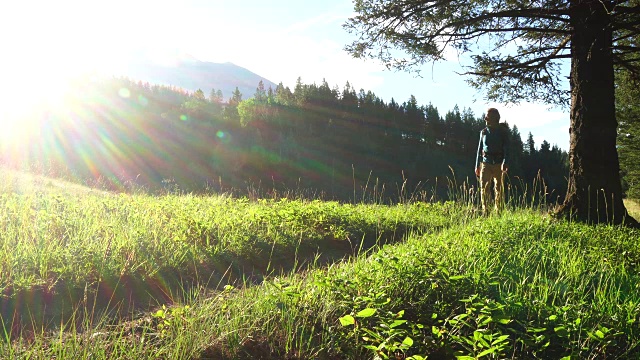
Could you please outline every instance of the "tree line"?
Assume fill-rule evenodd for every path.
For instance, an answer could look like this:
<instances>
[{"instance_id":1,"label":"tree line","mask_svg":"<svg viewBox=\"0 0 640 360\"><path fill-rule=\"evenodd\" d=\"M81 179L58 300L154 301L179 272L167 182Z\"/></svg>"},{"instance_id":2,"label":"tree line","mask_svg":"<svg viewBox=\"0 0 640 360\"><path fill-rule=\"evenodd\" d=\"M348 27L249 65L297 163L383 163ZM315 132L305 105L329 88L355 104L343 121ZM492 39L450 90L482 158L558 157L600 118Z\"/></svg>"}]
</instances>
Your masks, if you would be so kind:
<instances>
[{"instance_id":1,"label":"tree line","mask_svg":"<svg viewBox=\"0 0 640 360\"><path fill-rule=\"evenodd\" d=\"M483 114L477 116L469 109L453 108L442 115L434 104L420 105L414 95L400 104L393 99L387 103L370 91L356 90L349 82L342 88L330 87L325 80L320 84L305 84L299 78L293 90L280 84L274 89L265 89L262 83L257 84L256 91L247 98L236 89L226 101L220 90L188 92L177 88L138 82L125 78L110 78L79 83L73 87L65 110L47 110L42 113L41 129L18 147L3 146L5 162L37 164L51 174L61 174L83 180L100 181L106 186L115 188L140 185L153 189L173 187L186 191L268 189L280 191L305 190L337 199L351 199L365 189L376 189L380 197L397 198L400 188L414 190L423 189L445 194L448 179L475 181L473 171L480 131L484 127ZM545 141L537 148L530 133L524 143L517 127L506 124L511 136L509 177L515 182L528 184L540 173L555 196L561 196L566 187L567 153Z\"/></svg>"}]
</instances>

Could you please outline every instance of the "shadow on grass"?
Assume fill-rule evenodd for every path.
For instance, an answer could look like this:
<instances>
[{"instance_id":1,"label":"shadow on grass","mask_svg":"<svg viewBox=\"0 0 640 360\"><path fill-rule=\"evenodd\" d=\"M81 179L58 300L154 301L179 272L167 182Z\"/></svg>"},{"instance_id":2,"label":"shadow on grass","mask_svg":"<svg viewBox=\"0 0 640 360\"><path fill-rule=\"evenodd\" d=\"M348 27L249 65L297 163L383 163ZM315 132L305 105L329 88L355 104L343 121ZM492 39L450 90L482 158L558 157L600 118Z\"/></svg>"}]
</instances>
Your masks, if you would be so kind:
<instances>
[{"instance_id":1,"label":"shadow on grass","mask_svg":"<svg viewBox=\"0 0 640 360\"><path fill-rule=\"evenodd\" d=\"M227 285L238 287L260 284L267 276L278 276L328 265L365 252L377 246L401 241L410 230L402 225L394 231L376 234L357 234L351 237L358 240L338 239L329 236L316 241L302 241L297 247L278 244L263 244L252 252L244 254L225 252L214 254L202 263L189 265L179 269L161 269L151 277L140 274L129 274L103 279L82 287L59 280L53 287L35 287L27 289L5 289L0 296L0 335L6 340L21 338L28 340L45 332L60 330L81 332L107 321L117 323L135 318L159 306L188 300L191 295L204 291L215 292Z\"/></svg>"}]
</instances>

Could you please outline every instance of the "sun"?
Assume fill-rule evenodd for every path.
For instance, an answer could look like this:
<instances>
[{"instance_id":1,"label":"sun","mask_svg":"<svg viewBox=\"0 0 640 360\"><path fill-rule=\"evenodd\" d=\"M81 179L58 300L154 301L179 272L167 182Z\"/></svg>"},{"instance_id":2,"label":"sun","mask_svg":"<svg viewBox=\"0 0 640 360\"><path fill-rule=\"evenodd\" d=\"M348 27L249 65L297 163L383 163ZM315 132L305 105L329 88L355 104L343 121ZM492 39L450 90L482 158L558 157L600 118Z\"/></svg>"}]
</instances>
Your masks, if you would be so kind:
<instances>
[{"instance_id":1,"label":"sun","mask_svg":"<svg viewBox=\"0 0 640 360\"><path fill-rule=\"evenodd\" d=\"M44 64L26 59L14 58L11 62L5 61L0 72L0 100L0 137L3 144L18 142L22 141L28 133L38 128L43 119L42 114L48 111L57 110L65 106L65 99L71 79L75 76L70 66L64 63L48 62Z\"/></svg>"},{"instance_id":2,"label":"sun","mask_svg":"<svg viewBox=\"0 0 640 360\"><path fill-rule=\"evenodd\" d=\"M15 1L3 6L0 18L0 30L3 40L3 54L0 60L0 140L4 144L11 142L18 142L25 138L22 135L38 129L44 112L63 108L70 85L76 79L104 69L106 64L113 64L122 52L117 49L119 35L113 29L119 25L113 22L111 26L96 20L102 17L112 18L92 2L62 0L54 2L45 1L23 2Z\"/></svg>"}]
</instances>

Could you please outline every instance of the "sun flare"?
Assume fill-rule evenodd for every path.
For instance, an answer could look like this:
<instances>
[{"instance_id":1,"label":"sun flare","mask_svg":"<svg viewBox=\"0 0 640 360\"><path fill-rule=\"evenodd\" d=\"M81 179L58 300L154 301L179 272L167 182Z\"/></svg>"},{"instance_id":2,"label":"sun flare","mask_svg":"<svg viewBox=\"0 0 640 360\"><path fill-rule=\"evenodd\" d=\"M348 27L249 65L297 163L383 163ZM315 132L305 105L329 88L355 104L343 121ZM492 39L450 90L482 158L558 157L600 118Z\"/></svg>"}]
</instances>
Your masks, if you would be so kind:
<instances>
[{"instance_id":1,"label":"sun flare","mask_svg":"<svg viewBox=\"0 0 640 360\"><path fill-rule=\"evenodd\" d=\"M60 68L51 66L33 67L29 64L20 64L13 67L11 72L2 77L3 81L0 85L0 97L2 101L0 105L0 121L2 144L9 144L22 141L28 134L35 130L44 119L43 115L48 111L59 109L63 107L71 76L69 72L57 70Z\"/></svg>"},{"instance_id":2,"label":"sun flare","mask_svg":"<svg viewBox=\"0 0 640 360\"><path fill-rule=\"evenodd\" d=\"M121 57L121 53L116 46L121 35L117 32L118 26L114 21L109 24L97 19L109 18L113 21L111 10L77 1L64 0L57 2L36 1L27 3L14 2L0 6L0 33L3 33L3 55L0 63L0 140L5 144L23 141L25 135L38 129L48 111L57 111L69 105L66 98L71 82L81 76L85 76L104 70L106 65L113 64Z\"/></svg>"}]
</instances>

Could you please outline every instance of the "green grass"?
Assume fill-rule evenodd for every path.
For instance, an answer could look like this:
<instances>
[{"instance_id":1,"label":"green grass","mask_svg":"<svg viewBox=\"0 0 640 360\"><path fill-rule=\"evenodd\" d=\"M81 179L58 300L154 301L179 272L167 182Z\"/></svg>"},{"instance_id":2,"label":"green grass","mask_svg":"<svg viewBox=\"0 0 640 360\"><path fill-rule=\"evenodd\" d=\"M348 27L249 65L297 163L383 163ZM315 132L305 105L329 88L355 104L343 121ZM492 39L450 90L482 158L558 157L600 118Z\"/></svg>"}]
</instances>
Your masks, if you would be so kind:
<instances>
[{"instance_id":1,"label":"green grass","mask_svg":"<svg viewBox=\"0 0 640 360\"><path fill-rule=\"evenodd\" d=\"M212 328L238 330L229 336L222 331L211 337L225 346L214 344L208 349L221 347L230 350L229 359L255 356L255 341L260 342L260 351L268 349L277 357L363 358L374 355L371 345L392 358L397 353L429 355L438 358L448 355L478 355L487 349L487 358L560 358L568 355L577 358L625 357L632 358L638 355L638 318L640 311L637 232L606 227L596 228L547 220L535 213L520 212L451 228L440 233L413 237L405 243L386 247L367 257L299 277L275 280L260 287L240 292L230 300L223 314L216 310L224 306L217 302L204 312L210 314ZM506 343L482 347L482 341L490 337L497 339L507 334ZM342 326L339 318L352 316L356 324ZM403 349L402 344L408 336L413 344ZM399 320L407 320L395 327Z\"/></svg>"},{"instance_id":2,"label":"green grass","mask_svg":"<svg viewBox=\"0 0 640 360\"><path fill-rule=\"evenodd\" d=\"M379 244L398 241L412 231L424 232L448 226L465 210L450 206L445 207L419 203L394 207L365 204L355 205L332 202L280 199L251 201L223 195L202 196L186 195L153 196L142 194L112 194L48 179L16 173L5 174L5 187L0 195L0 292L8 301L5 321L39 327L65 320L81 302L91 305L91 311L117 311L120 316L161 303L172 303L198 287L219 288L227 284L240 285L259 283L264 277L331 263ZM8 313L20 313L18 320Z\"/></svg>"},{"instance_id":3,"label":"green grass","mask_svg":"<svg viewBox=\"0 0 640 360\"><path fill-rule=\"evenodd\" d=\"M294 265L290 256L296 252L323 254L327 244L350 251L382 241L398 240L409 231L443 227L451 222L449 215L454 210L422 204L393 207L374 205L353 205L330 202L293 200L266 200L256 202L224 196L210 196L172 195L157 197L142 195L89 195L1 194L0 205L4 211L0 220L2 249L0 253L1 272L0 289L26 289L36 286L52 287L61 280L78 286L101 279L127 275L149 278L163 272L189 269L195 272L222 263L226 266L232 263L264 272L273 267L289 268ZM336 251L343 256L348 252ZM298 261L309 261L301 257Z\"/></svg>"},{"instance_id":4,"label":"green grass","mask_svg":"<svg viewBox=\"0 0 640 360\"><path fill-rule=\"evenodd\" d=\"M224 196L177 196L116 195L79 189L61 193L35 186L30 192L5 191L1 197L3 213L1 268L6 300L15 299L13 312L2 312L5 342L0 343L0 358L66 359L336 359L399 358L564 359L637 358L640 354L640 271L640 231L608 226L590 226L556 220L532 210L518 209L486 218L477 218L469 207L450 203L428 204L420 203L392 206L281 199L252 201ZM147 311L129 307L124 313L96 305L99 300L125 304L136 292L126 288L147 282L162 284L160 295L147 289ZM26 311L17 304L28 298L33 306L50 298L69 298L73 306L65 309L67 316L56 316L56 310Z\"/></svg>"}]
</instances>

